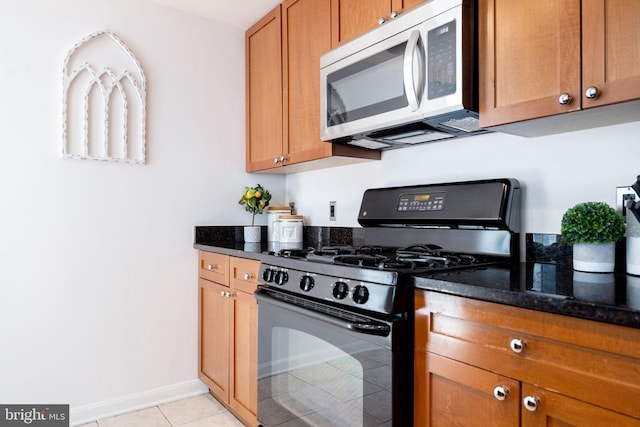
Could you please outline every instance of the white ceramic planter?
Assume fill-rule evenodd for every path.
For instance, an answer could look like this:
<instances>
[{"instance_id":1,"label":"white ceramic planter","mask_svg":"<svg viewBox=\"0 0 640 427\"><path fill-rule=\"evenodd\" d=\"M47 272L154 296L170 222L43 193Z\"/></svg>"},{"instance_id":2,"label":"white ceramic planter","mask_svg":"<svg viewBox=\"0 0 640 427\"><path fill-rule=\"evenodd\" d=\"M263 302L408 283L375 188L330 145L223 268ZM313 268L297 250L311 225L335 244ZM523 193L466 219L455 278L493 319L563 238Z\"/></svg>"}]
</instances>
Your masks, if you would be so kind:
<instances>
[{"instance_id":1,"label":"white ceramic planter","mask_svg":"<svg viewBox=\"0 0 640 427\"><path fill-rule=\"evenodd\" d=\"M253 243L260 242L261 240L261 227L259 226L245 226L244 229L244 241L248 243Z\"/></svg>"},{"instance_id":2,"label":"white ceramic planter","mask_svg":"<svg viewBox=\"0 0 640 427\"><path fill-rule=\"evenodd\" d=\"M615 262L615 242L610 242L606 243L582 243L573 245L573 266L574 270L588 272L610 273L614 272Z\"/></svg>"}]
</instances>

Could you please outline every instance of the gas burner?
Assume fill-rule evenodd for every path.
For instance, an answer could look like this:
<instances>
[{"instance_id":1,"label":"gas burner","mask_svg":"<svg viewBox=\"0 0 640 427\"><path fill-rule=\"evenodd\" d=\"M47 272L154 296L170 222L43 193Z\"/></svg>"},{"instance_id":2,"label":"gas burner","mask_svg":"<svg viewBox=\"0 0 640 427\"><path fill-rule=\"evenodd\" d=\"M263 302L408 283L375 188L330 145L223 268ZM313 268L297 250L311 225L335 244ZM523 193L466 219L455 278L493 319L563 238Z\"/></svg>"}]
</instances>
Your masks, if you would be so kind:
<instances>
[{"instance_id":1,"label":"gas burner","mask_svg":"<svg viewBox=\"0 0 640 427\"><path fill-rule=\"evenodd\" d=\"M396 251L396 255L399 257L417 257L427 255L432 255L439 256L440 252L443 248L437 245L431 244L417 244L407 247L401 248Z\"/></svg>"},{"instance_id":2,"label":"gas burner","mask_svg":"<svg viewBox=\"0 0 640 427\"><path fill-rule=\"evenodd\" d=\"M290 248L292 249L281 249L274 255L287 258L305 258L307 254L313 251L314 250L310 248L308 249L296 249Z\"/></svg>"},{"instance_id":3,"label":"gas burner","mask_svg":"<svg viewBox=\"0 0 640 427\"><path fill-rule=\"evenodd\" d=\"M357 254L352 255L338 255L333 258L333 264L349 265L361 267L372 267L380 269L385 269L385 262L389 259L385 256L381 255Z\"/></svg>"},{"instance_id":4,"label":"gas burner","mask_svg":"<svg viewBox=\"0 0 640 427\"><path fill-rule=\"evenodd\" d=\"M356 249L352 246L324 246L318 251L311 249L311 253L320 256L342 255L345 254L356 254Z\"/></svg>"},{"instance_id":5,"label":"gas burner","mask_svg":"<svg viewBox=\"0 0 640 427\"><path fill-rule=\"evenodd\" d=\"M318 255L370 255L383 254L385 248L378 246L348 246L326 246L322 247L319 251L312 251Z\"/></svg>"}]
</instances>

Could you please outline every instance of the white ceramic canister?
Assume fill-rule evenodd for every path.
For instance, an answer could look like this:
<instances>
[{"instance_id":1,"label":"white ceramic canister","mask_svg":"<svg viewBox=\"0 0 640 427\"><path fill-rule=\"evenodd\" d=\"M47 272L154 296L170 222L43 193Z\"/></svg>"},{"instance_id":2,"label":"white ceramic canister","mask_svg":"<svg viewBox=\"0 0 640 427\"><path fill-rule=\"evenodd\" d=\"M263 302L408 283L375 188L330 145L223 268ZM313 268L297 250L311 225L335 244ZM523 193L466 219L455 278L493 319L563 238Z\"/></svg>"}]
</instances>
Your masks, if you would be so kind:
<instances>
[{"instance_id":1,"label":"white ceramic canister","mask_svg":"<svg viewBox=\"0 0 640 427\"><path fill-rule=\"evenodd\" d=\"M303 240L303 221L304 217L301 215L278 215L277 228L279 233L278 240L281 244L302 244Z\"/></svg>"},{"instance_id":2,"label":"white ceramic canister","mask_svg":"<svg viewBox=\"0 0 640 427\"><path fill-rule=\"evenodd\" d=\"M268 241L269 242L279 242L279 232L277 229L277 220L280 215L291 215L291 207L268 207L267 210Z\"/></svg>"},{"instance_id":3,"label":"white ceramic canister","mask_svg":"<svg viewBox=\"0 0 640 427\"><path fill-rule=\"evenodd\" d=\"M628 201L627 204L626 227L626 268L628 274L636 275L640 275L640 202Z\"/></svg>"}]
</instances>

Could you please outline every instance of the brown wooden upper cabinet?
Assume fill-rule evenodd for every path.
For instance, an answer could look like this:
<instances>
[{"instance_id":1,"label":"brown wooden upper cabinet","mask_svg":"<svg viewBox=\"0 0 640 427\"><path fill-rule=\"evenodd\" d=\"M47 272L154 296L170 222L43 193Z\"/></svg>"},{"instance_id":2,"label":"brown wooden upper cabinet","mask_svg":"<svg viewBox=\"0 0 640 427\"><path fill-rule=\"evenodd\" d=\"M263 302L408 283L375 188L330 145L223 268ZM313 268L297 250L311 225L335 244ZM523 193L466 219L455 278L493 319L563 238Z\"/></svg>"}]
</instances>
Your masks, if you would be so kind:
<instances>
[{"instance_id":1,"label":"brown wooden upper cabinet","mask_svg":"<svg viewBox=\"0 0 640 427\"><path fill-rule=\"evenodd\" d=\"M640 2L635 0L539 0L534 2L506 0L479 0L480 123L481 127L489 127L636 100L640 98L640 32Z\"/></svg>"},{"instance_id":2,"label":"brown wooden upper cabinet","mask_svg":"<svg viewBox=\"0 0 640 427\"><path fill-rule=\"evenodd\" d=\"M251 27L245 35L246 71L246 171L252 171L274 167L274 159L278 159L283 155L282 138L283 140L282 119L283 110L282 101L282 41L280 4L268 14Z\"/></svg>"},{"instance_id":3,"label":"brown wooden upper cabinet","mask_svg":"<svg viewBox=\"0 0 640 427\"><path fill-rule=\"evenodd\" d=\"M391 19L401 13L408 10L413 7L425 2L425 0L331 0L333 17L332 22L332 43L333 47L352 39Z\"/></svg>"},{"instance_id":4,"label":"brown wooden upper cabinet","mask_svg":"<svg viewBox=\"0 0 640 427\"><path fill-rule=\"evenodd\" d=\"M286 0L246 31L246 168L247 172L275 170L284 166L308 164L311 160L328 159L334 157L357 159L380 159L380 152L350 146L333 144L320 140L320 74L319 57L331 48L331 0Z\"/></svg>"}]
</instances>

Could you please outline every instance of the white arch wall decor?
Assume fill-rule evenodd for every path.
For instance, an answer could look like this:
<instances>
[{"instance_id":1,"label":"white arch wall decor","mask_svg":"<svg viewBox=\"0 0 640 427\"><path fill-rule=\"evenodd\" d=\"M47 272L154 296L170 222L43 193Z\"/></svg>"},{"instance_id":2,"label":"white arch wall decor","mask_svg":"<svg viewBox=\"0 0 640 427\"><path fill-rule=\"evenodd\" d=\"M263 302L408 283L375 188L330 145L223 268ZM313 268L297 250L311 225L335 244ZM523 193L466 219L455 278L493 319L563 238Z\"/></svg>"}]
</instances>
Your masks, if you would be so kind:
<instances>
[{"instance_id":1,"label":"white arch wall decor","mask_svg":"<svg viewBox=\"0 0 640 427\"><path fill-rule=\"evenodd\" d=\"M64 158L106 160L144 164L146 151L146 82L144 73L139 62L130 49L114 33L107 31L100 31L81 39L67 54L63 68L63 145L62 150Z\"/></svg>"}]
</instances>

